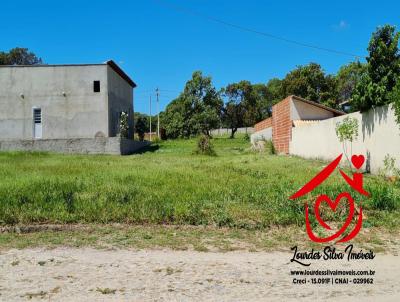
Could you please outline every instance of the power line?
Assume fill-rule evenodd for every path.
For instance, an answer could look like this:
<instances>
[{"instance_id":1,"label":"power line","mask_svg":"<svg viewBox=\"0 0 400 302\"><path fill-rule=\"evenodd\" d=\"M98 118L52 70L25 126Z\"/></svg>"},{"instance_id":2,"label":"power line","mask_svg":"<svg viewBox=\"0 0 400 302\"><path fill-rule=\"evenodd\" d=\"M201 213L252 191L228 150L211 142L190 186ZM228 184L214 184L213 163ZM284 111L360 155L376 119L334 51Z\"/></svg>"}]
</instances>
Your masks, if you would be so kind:
<instances>
[{"instance_id":1,"label":"power line","mask_svg":"<svg viewBox=\"0 0 400 302\"><path fill-rule=\"evenodd\" d=\"M255 34L265 37L274 39L293 44L299 46L313 49L333 53L339 55L349 56L357 59L365 57L347 52L329 48L327 48L294 40L285 38L280 36L265 32L260 31L232 23L223 20L207 15L179 6L169 3L163 0L154 0L152 1L160 5L182 13L190 14L203 19L217 23L240 30L245 32L249 32Z\"/></svg>"}]
</instances>

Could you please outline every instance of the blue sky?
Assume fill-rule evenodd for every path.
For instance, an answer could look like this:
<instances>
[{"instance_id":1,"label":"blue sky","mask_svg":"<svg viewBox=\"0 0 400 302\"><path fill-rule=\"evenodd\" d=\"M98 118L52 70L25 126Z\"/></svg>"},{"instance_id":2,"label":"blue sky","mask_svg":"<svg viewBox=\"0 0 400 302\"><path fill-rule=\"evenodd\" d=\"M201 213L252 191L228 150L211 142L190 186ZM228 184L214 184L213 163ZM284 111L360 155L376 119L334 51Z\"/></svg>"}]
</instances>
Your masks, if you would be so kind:
<instances>
[{"instance_id":1,"label":"blue sky","mask_svg":"<svg viewBox=\"0 0 400 302\"><path fill-rule=\"evenodd\" d=\"M351 57L311 49L241 31L163 6L162 2L180 6L221 20L301 42L365 56L370 36L377 26L388 23L399 26L400 18L400 3L396 1L333 1L258 1L254 0L238 1L218 0L110 1L55 1L4 1L1 6L0 26L1 30L0 50L8 50L16 46L29 48L50 64L67 63L99 63L113 58L137 83L139 87L135 91L135 111L148 112L148 95L158 86L161 90L160 110L181 91L186 81L190 78L193 71L200 70L212 77L217 89L229 83L246 79L254 83L266 82L272 77L282 77L295 66L315 62L320 63L326 72L333 73L342 65L355 59Z\"/></svg>"}]
</instances>

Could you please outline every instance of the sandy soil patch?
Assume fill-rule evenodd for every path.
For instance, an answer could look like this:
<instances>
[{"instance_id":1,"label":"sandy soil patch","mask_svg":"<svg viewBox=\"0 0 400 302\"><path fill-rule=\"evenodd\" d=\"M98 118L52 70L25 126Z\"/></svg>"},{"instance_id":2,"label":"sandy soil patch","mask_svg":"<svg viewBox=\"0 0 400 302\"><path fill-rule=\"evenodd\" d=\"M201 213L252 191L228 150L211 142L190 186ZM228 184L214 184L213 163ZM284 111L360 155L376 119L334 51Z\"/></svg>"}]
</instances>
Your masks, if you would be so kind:
<instances>
[{"instance_id":1,"label":"sandy soil patch","mask_svg":"<svg viewBox=\"0 0 400 302\"><path fill-rule=\"evenodd\" d=\"M400 301L400 261L399 256L379 253L373 261L362 261L350 264L345 261L330 262L329 269L376 269L375 285L293 285L290 270L304 268L299 265L290 262L291 254L282 252L245 252L241 251L224 253L160 250L133 251L129 250L99 250L88 248L66 248L46 249L3 250L0 255L0 301L7 301L190 301L286 301L290 300L325 301ZM313 264L313 268L322 268L322 264Z\"/></svg>"}]
</instances>

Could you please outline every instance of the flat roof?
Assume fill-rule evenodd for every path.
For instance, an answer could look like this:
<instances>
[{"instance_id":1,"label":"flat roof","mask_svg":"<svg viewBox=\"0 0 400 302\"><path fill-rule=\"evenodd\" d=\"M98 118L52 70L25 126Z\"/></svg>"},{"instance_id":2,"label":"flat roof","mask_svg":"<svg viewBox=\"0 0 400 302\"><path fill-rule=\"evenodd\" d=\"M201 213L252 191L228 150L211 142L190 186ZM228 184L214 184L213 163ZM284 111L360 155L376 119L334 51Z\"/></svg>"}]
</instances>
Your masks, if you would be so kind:
<instances>
[{"instance_id":1,"label":"flat roof","mask_svg":"<svg viewBox=\"0 0 400 302\"><path fill-rule=\"evenodd\" d=\"M111 67L114 71L126 81L134 88L137 86L135 82L112 60L108 60L108 61L104 63L82 64L46 64L24 65L0 65L0 68L9 67L15 68L26 67L60 67L91 66L102 66L107 65Z\"/></svg>"}]
</instances>

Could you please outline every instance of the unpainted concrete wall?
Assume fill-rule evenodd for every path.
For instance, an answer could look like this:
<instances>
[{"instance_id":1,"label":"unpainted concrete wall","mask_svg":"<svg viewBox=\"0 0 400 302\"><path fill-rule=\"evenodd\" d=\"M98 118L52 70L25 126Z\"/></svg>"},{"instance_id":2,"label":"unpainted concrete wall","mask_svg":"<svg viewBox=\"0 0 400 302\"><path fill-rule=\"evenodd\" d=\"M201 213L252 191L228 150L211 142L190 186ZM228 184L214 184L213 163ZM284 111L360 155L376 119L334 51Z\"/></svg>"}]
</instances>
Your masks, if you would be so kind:
<instances>
[{"instance_id":1,"label":"unpainted concrete wall","mask_svg":"<svg viewBox=\"0 0 400 302\"><path fill-rule=\"evenodd\" d=\"M343 153L342 145L337 138L335 130L336 124L348 116L357 119L359 124L359 138L352 144L353 154L363 154L367 159L363 167L373 173L378 173L379 169L383 167L383 160L387 154L396 159L396 166L400 169L400 132L399 127L395 121L394 111L390 104L364 113L358 112L321 121L317 123L293 128L291 138L289 150L290 154L296 155L307 158L317 158L327 160L331 160L337 157L341 153Z\"/></svg>"},{"instance_id":2,"label":"unpainted concrete wall","mask_svg":"<svg viewBox=\"0 0 400 302\"><path fill-rule=\"evenodd\" d=\"M124 155L131 154L150 144L150 142L146 141L141 142L128 139L123 139L116 137L109 138L103 137L105 138L87 138L65 139L53 139L31 140L8 140L0 141L0 151L42 151L64 153L91 154L103 154Z\"/></svg>"},{"instance_id":3,"label":"unpainted concrete wall","mask_svg":"<svg viewBox=\"0 0 400 302\"><path fill-rule=\"evenodd\" d=\"M0 139L31 139L33 135L33 107L38 107L42 109L42 139L77 138L93 138L97 134L108 136L109 132L108 114L107 65L83 65L76 66L0 67ZM93 83L97 79L101 84L101 92L97 93L93 92Z\"/></svg>"},{"instance_id":4,"label":"unpainted concrete wall","mask_svg":"<svg viewBox=\"0 0 400 302\"><path fill-rule=\"evenodd\" d=\"M292 98L291 107L291 119L294 120L321 120L330 118L334 116L333 112L312 105Z\"/></svg>"},{"instance_id":5,"label":"unpainted concrete wall","mask_svg":"<svg viewBox=\"0 0 400 302\"><path fill-rule=\"evenodd\" d=\"M109 125L108 136L112 137L117 135L119 132L119 126L120 116L122 112L128 113L128 118L129 130L128 137L133 139L133 116L134 112L133 105L133 90L131 86L123 79L109 66L107 66L108 82L108 99L109 121Z\"/></svg>"}]
</instances>

